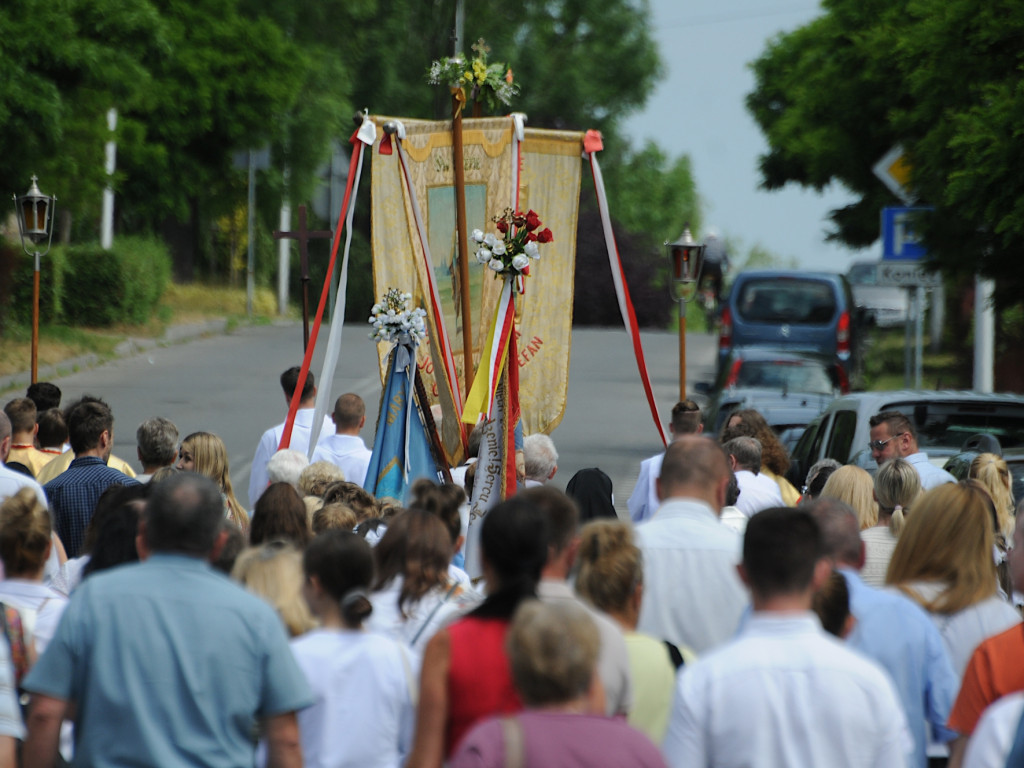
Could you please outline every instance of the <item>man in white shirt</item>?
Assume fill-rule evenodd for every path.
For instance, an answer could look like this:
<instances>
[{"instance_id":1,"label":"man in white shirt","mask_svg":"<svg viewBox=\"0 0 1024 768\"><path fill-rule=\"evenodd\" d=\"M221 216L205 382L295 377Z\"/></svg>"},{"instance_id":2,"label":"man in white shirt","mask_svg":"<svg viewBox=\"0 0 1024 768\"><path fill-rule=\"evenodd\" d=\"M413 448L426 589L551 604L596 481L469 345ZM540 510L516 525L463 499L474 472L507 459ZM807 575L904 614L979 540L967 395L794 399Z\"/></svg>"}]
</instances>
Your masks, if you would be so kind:
<instances>
[{"instance_id":1,"label":"man in white shirt","mask_svg":"<svg viewBox=\"0 0 1024 768\"><path fill-rule=\"evenodd\" d=\"M810 609L813 593L831 576L820 529L806 509L774 508L752 516L746 529L740 574L752 593L753 611L735 640L686 667L677 681L675 703L662 749L669 766L763 767L788 766L828 766L832 768L906 767L913 746L904 715L890 679L879 667L826 634Z\"/></svg>"},{"instance_id":2,"label":"man in white shirt","mask_svg":"<svg viewBox=\"0 0 1024 768\"><path fill-rule=\"evenodd\" d=\"M538 486L521 491L518 497L534 504L543 511L547 520L548 548L548 559L542 571L537 593L542 601L551 603L570 602L585 607L597 627L600 639L597 673L604 689L606 712L609 716L627 716L632 706L633 696L628 651L622 630L610 617L578 598L568 581L579 546L579 513L573 501L560 491L547 486Z\"/></svg>"},{"instance_id":3,"label":"man in white shirt","mask_svg":"<svg viewBox=\"0 0 1024 768\"><path fill-rule=\"evenodd\" d=\"M887 460L895 458L903 458L915 468L919 475L923 490L929 490L939 485L956 482L955 478L947 471L931 463L926 453L919 450L915 428L911 420L899 411L882 411L869 418L869 446L873 458L880 467Z\"/></svg>"},{"instance_id":4,"label":"man in white shirt","mask_svg":"<svg viewBox=\"0 0 1024 768\"><path fill-rule=\"evenodd\" d=\"M635 532L637 544L643 552L644 584L638 631L691 649L699 654L721 644L733 636L749 597L736 571L741 549L741 538L736 532L720 522L719 516L725 500L730 477L726 457L721 447L709 438L689 435L676 439L669 447L662 462L658 485L662 503L653 519L637 526Z\"/></svg>"},{"instance_id":5,"label":"man in white shirt","mask_svg":"<svg viewBox=\"0 0 1024 768\"><path fill-rule=\"evenodd\" d=\"M248 504L251 509L269 483L266 467L271 457L278 451L283 434L285 422L264 431L256 450L251 469L248 491ZM313 373L309 371L302 390L301 399L292 430L289 447L307 454L309 444L315 407L316 387ZM280 381L286 401L289 405L301 371L297 365L281 373ZM318 442L334 432L333 426L329 418L325 416L317 438Z\"/></svg>"},{"instance_id":6,"label":"man in white shirt","mask_svg":"<svg viewBox=\"0 0 1024 768\"><path fill-rule=\"evenodd\" d=\"M360 435L361 430L365 424L365 403L359 395L352 393L346 393L337 398L332 416L335 428L334 434L322 439L313 453L312 461L327 461L339 467L345 475L345 479L362 487L372 453L366 446Z\"/></svg>"},{"instance_id":7,"label":"man in white shirt","mask_svg":"<svg viewBox=\"0 0 1024 768\"><path fill-rule=\"evenodd\" d=\"M731 439L722 446L729 459L730 465L736 477L739 493L735 506L748 518L767 508L785 506L778 484L760 473L762 450L761 444L756 438L742 436Z\"/></svg>"},{"instance_id":8,"label":"man in white shirt","mask_svg":"<svg viewBox=\"0 0 1024 768\"><path fill-rule=\"evenodd\" d=\"M632 493L627 502L631 520L636 523L649 519L653 516L660 503L656 486L665 452L662 452L643 461ZM700 407L693 401L688 399L679 402L673 407L669 429L673 440L692 434L700 434L703 430Z\"/></svg>"}]
</instances>

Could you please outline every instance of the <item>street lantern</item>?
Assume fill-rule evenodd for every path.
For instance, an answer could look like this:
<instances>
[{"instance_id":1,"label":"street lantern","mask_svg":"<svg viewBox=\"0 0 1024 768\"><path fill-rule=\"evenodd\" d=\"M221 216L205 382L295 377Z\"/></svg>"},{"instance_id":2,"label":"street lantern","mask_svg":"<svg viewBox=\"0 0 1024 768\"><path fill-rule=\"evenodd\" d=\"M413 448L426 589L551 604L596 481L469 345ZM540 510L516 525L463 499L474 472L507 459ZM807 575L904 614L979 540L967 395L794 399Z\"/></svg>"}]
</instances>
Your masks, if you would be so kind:
<instances>
[{"instance_id":1,"label":"street lantern","mask_svg":"<svg viewBox=\"0 0 1024 768\"><path fill-rule=\"evenodd\" d=\"M42 193L37 186L37 177L32 175L30 189L23 195L14 195L15 208L20 236L25 253L34 257L33 303L31 353L31 382L36 383L38 374L39 297L40 293L40 258L49 252L52 243L53 227L53 214L56 198ZM46 240L46 249L41 253L36 246ZM33 246L30 251L29 242Z\"/></svg>"},{"instance_id":2,"label":"street lantern","mask_svg":"<svg viewBox=\"0 0 1024 768\"><path fill-rule=\"evenodd\" d=\"M705 246L694 241L687 222L685 229L676 241L664 243L671 266L670 296L677 302L679 310L679 361L680 369L679 384L679 401L686 400L686 304L693 300L697 294L697 288L703 268Z\"/></svg>"}]
</instances>

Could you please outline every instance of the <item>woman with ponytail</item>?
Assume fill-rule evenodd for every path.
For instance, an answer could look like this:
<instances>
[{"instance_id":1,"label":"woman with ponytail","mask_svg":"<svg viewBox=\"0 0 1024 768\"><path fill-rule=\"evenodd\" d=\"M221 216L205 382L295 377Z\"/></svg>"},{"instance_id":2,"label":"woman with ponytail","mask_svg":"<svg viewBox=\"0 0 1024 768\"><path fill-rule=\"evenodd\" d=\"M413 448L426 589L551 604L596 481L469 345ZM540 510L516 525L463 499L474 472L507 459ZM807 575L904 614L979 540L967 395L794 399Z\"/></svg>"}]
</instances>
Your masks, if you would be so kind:
<instances>
[{"instance_id":1,"label":"woman with ponytail","mask_svg":"<svg viewBox=\"0 0 1024 768\"><path fill-rule=\"evenodd\" d=\"M861 531L861 536L865 549L865 562L860 574L863 581L871 586L880 587L884 585L886 573L899 536L905 525L905 517L922 491L919 475L916 469L901 457L882 463L874 478L874 496L877 506L877 520L874 525Z\"/></svg>"},{"instance_id":2,"label":"woman with ponytail","mask_svg":"<svg viewBox=\"0 0 1024 768\"><path fill-rule=\"evenodd\" d=\"M546 517L536 505L515 497L495 506L484 516L480 536L481 561L487 590L486 600L464 617L436 633L427 644L423 659L415 738L408 768L439 768L445 759L450 759L462 738L474 724L489 716L508 714L521 710L523 705L513 683L505 642L512 617L524 599L536 597L536 589L547 555Z\"/></svg>"},{"instance_id":3,"label":"woman with ponytail","mask_svg":"<svg viewBox=\"0 0 1024 768\"><path fill-rule=\"evenodd\" d=\"M52 638L67 603L67 598L43 584L43 574L51 549L51 537L52 531L50 514L31 489L24 488L0 504L0 559L3 563L5 578L0 583L0 602L19 611L27 646L34 642L36 654L41 654Z\"/></svg>"},{"instance_id":4,"label":"woman with ponytail","mask_svg":"<svg viewBox=\"0 0 1024 768\"><path fill-rule=\"evenodd\" d=\"M297 713L305 765L315 768L397 768L401 765L411 739L415 702L412 663L408 652L395 640L363 631L363 623L373 610L367 594L373 578L373 559L370 546L355 533L331 529L314 539L307 547L303 559L306 598L321 626L292 641L292 650L316 697L314 705Z\"/></svg>"}]
</instances>

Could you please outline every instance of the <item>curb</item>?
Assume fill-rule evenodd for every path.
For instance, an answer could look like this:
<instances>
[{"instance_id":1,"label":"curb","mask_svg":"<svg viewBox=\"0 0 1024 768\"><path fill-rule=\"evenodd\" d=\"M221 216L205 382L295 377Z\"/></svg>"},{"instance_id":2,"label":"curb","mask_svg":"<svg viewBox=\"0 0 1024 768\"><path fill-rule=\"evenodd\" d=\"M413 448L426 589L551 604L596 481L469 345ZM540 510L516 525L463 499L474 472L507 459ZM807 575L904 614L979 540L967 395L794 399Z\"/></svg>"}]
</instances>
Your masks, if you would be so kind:
<instances>
[{"instance_id":1,"label":"curb","mask_svg":"<svg viewBox=\"0 0 1024 768\"><path fill-rule=\"evenodd\" d=\"M178 325L169 327L160 339L128 337L114 348L114 359L130 357L147 351L156 347L162 347L184 342L206 336L227 333L228 321L225 317L209 321ZM95 354L88 354L61 361L55 364L38 367L38 378L42 381L50 380L74 373L80 370L96 367L108 361ZM0 392L25 388L31 383L31 371L25 371L0 377Z\"/></svg>"}]
</instances>

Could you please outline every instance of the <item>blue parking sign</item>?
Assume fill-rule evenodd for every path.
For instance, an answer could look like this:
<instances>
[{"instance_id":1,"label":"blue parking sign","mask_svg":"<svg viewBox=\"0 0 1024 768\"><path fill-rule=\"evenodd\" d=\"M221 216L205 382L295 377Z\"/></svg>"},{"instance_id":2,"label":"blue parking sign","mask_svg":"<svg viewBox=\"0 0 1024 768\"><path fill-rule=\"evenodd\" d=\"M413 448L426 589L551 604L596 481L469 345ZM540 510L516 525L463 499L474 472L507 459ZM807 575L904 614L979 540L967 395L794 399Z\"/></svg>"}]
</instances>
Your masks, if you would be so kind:
<instances>
[{"instance_id":1,"label":"blue parking sign","mask_svg":"<svg viewBox=\"0 0 1024 768\"><path fill-rule=\"evenodd\" d=\"M916 261L925 258L927 252L915 226L915 219L920 213L934 210L930 207L919 206L917 207L885 207L882 211L882 224L883 260Z\"/></svg>"}]
</instances>

